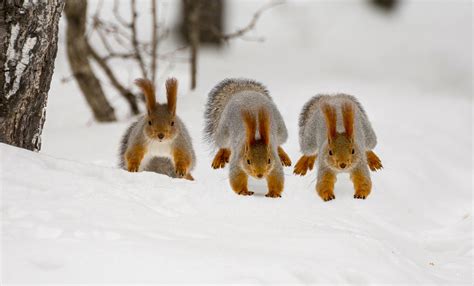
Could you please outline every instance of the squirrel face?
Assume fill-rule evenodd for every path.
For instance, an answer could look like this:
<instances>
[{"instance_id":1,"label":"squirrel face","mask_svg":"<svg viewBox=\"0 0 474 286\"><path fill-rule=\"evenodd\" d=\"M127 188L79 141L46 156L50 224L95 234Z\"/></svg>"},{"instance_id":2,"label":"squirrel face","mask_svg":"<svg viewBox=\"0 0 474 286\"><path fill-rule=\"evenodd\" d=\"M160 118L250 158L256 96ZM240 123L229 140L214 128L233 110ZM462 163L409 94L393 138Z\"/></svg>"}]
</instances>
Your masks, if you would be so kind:
<instances>
[{"instance_id":1,"label":"squirrel face","mask_svg":"<svg viewBox=\"0 0 474 286\"><path fill-rule=\"evenodd\" d=\"M159 142L172 140L176 137L177 125L175 119L175 115L171 114L168 110L166 103L165 105L156 105L152 113L147 116L147 122L145 126L145 133L147 137L151 139L161 141Z\"/></svg>"},{"instance_id":2,"label":"squirrel face","mask_svg":"<svg viewBox=\"0 0 474 286\"><path fill-rule=\"evenodd\" d=\"M242 160L243 160L242 165L244 170L250 175L256 178L261 178L266 177L273 168L274 160L270 142L270 118L268 112L265 108L258 109L258 130L261 138L257 140L255 137L257 129L257 119L254 113L246 110L242 111L242 117L246 132L246 137Z\"/></svg>"},{"instance_id":3,"label":"squirrel face","mask_svg":"<svg viewBox=\"0 0 474 286\"><path fill-rule=\"evenodd\" d=\"M339 171L349 170L358 160L358 155L356 152L354 144L353 139L349 137L346 133L339 133L332 139L328 140L327 148L325 152L327 153L325 157L327 162L329 166Z\"/></svg>"},{"instance_id":4,"label":"squirrel face","mask_svg":"<svg viewBox=\"0 0 474 286\"><path fill-rule=\"evenodd\" d=\"M144 131L147 137L153 140L164 141L173 140L177 135L178 131L176 121L176 113L177 91L178 87L176 78L171 78L166 81L166 86L167 104L159 104L156 102L154 86L152 82L146 79L137 79L135 82L142 90L146 99L147 113L146 121Z\"/></svg>"},{"instance_id":5,"label":"squirrel face","mask_svg":"<svg viewBox=\"0 0 474 286\"><path fill-rule=\"evenodd\" d=\"M354 115L352 103L347 102L341 105L342 113L342 117L345 132L339 134L336 130L336 111L335 107L328 104L325 104L321 107L325 117L327 134L327 147L325 151L327 153L325 156L327 164L332 168L341 171L349 169L354 165L358 155L355 149L354 138Z\"/></svg>"},{"instance_id":6,"label":"squirrel face","mask_svg":"<svg viewBox=\"0 0 474 286\"><path fill-rule=\"evenodd\" d=\"M252 145L245 145L242 160L243 160L242 165L247 174L259 179L267 176L273 168L275 160L272 152L270 147L265 144L262 140L258 140Z\"/></svg>"}]
</instances>

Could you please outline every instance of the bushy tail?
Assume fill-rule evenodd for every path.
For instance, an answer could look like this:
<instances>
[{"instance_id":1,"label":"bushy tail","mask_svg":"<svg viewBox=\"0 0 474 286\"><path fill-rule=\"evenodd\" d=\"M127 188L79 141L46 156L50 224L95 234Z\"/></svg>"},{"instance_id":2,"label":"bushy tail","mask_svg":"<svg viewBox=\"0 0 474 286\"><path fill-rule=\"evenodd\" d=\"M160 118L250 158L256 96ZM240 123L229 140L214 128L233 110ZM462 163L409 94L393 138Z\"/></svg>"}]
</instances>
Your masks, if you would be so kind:
<instances>
[{"instance_id":1,"label":"bushy tail","mask_svg":"<svg viewBox=\"0 0 474 286\"><path fill-rule=\"evenodd\" d=\"M206 140L211 141L216 131L222 113L230 98L237 93L244 91L254 91L266 96L271 99L268 90L260 83L250 79L236 78L230 78L222 81L211 90L208 96L208 101L206 105L205 118L206 123L204 132Z\"/></svg>"},{"instance_id":2,"label":"bushy tail","mask_svg":"<svg viewBox=\"0 0 474 286\"><path fill-rule=\"evenodd\" d=\"M132 131L137 124L139 122L134 122L128 127L122 138L120 143L119 154L119 167L123 169L126 169L127 167L125 163L125 159L124 157L125 153L127 150L129 138Z\"/></svg>"}]
</instances>

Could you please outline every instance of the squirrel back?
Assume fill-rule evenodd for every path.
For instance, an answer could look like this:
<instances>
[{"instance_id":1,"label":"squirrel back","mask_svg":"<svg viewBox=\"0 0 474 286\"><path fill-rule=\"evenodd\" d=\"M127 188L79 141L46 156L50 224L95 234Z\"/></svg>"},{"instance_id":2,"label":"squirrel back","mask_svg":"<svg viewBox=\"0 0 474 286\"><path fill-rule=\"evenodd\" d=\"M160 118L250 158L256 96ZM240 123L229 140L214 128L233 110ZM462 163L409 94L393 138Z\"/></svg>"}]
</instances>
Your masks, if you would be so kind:
<instances>
[{"instance_id":1,"label":"squirrel back","mask_svg":"<svg viewBox=\"0 0 474 286\"><path fill-rule=\"evenodd\" d=\"M243 91L253 91L263 95L271 99L269 92L264 85L254 80L241 78L229 78L223 80L212 89L209 94L205 112L205 137L208 141L212 141L212 137L216 131L223 111L230 99L236 94Z\"/></svg>"}]
</instances>

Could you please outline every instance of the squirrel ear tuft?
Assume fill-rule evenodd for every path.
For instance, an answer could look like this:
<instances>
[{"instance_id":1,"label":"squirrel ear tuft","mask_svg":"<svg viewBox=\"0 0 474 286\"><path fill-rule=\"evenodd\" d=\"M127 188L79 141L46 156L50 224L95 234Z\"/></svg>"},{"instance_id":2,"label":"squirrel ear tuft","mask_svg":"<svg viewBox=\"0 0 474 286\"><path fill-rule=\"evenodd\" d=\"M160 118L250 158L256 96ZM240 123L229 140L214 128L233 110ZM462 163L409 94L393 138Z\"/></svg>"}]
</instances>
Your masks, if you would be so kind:
<instances>
[{"instance_id":1,"label":"squirrel ear tuft","mask_svg":"<svg viewBox=\"0 0 474 286\"><path fill-rule=\"evenodd\" d=\"M176 114L177 97L178 83L177 79L175 78L168 78L166 82L167 103L168 109L171 114L174 115Z\"/></svg>"},{"instance_id":2,"label":"squirrel ear tuft","mask_svg":"<svg viewBox=\"0 0 474 286\"><path fill-rule=\"evenodd\" d=\"M343 122L345 130L346 133L348 137L352 139L354 134L354 114L353 107L351 103L344 103L342 106L342 110Z\"/></svg>"},{"instance_id":3,"label":"squirrel ear tuft","mask_svg":"<svg viewBox=\"0 0 474 286\"><path fill-rule=\"evenodd\" d=\"M146 105L148 114L150 115L154 109L156 104L155 91L153 83L150 80L142 78L139 78L134 81L136 85L140 88L143 93L146 100Z\"/></svg>"},{"instance_id":4,"label":"squirrel ear tuft","mask_svg":"<svg viewBox=\"0 0 474 286\"><path fill-rule=\"evenodd\" d=\"M335 108L326 103L321 107L325 117L327 132L328 139L329 141L333 140L336 136L337 132L336 131L336 112Z\"/></svg>"},{"instance_id":5,"label":"squirrel ear tuft","mask_svg":"<svg viewBox=\"0 0 474 286\"><path fill-rule=\"evenodd\" d=\"M247 146L253 145L255 142L256 123L256 119L254 115L249 111L248 110L244 110L243 112L242 110L242 117L246 131L246 140Z\"/></svg>"},{"instance_id":6,"label":"squirrel ear tuft","mask_svg":"<svg viewBox=\"0 0 474 286\"><path fill-rule=\"evenodd\" d=\"M263 141L265 145L269 145L270 141L270 121L268 111L264 108L262 107L258 112L258 116L259 130L260 136Z\"/></svg>"}]
</instances>

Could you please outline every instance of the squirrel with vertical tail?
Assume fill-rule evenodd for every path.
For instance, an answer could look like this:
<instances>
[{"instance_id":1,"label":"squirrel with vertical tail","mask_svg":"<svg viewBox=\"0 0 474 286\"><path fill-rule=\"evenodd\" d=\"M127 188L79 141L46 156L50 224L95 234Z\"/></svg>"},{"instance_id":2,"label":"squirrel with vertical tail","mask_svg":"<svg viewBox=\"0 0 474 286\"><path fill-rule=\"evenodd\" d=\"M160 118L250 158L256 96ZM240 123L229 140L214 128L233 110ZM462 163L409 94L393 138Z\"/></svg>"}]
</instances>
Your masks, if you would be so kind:
<instances>
[{"instance_id":1,"label":"squirrel with vertical tail","mask_svg":"<svg viewBox=\"0 0 474 286\"><path fill-rule=\"evenodd\" d=\"M175 78L171 78L166 81L167 104L160 104L156 102L154 85L150 80L144 79L137 79L135 82L142 91L146 100L147 114L142 116L127 129L122 139L120 149L120 167L131 172L146 171L151 171L167 175L174 178L184 178L190 180L194 180L190 172L193 168L196 161L191 139L187 130L184 124L176 114L176 110L178 83Z\"/></svg>"},{"instance_id":2,"label":"squirrel with vertical tail","mask_svg":"<svg viewBox=\"0 0 474 286\"><path fill-rule=\"evenodd\" d=\"M326 95L318 95L309 100L304 106L299 118L299 138L301 150L303 154L295 166L294 173L303 176L310 170L312 170L317 158L318 161L318 174L316 188L318 195L325 201L335 200L334 185L336 181L336 174L344 172L349 172L355 189L354 199L366 199L371 192L372 184L369 172L369 168L373 171L381 169L382 164L379 158L372 150L377 144L376 136L364 108L354 96L342 94L332 96Z\"/></svg>"},{"instance_id":3,"label":"squirrel with vertical tail","mask_svg":"<svg viewBox=\"0 0 474 286\"><path fill-rule=\"evenodd\" d=\"M258 179L266 178L268 189L266 197L276 198L281 196L284 186L284 179L283 166L291 166L291 160L281 146L287 139L287 130L281 115L265 87L261 84L255 81L247 79L226 79L213 88L209 95L205 115L206 124L205 131L206 137L209 142L219 149L213 160L212 165L213 169L224 168L230 162L229 178L231 187L236 194L247 196L255 194L247 189L248 175Z\"/></svg>"}]
</instances>

